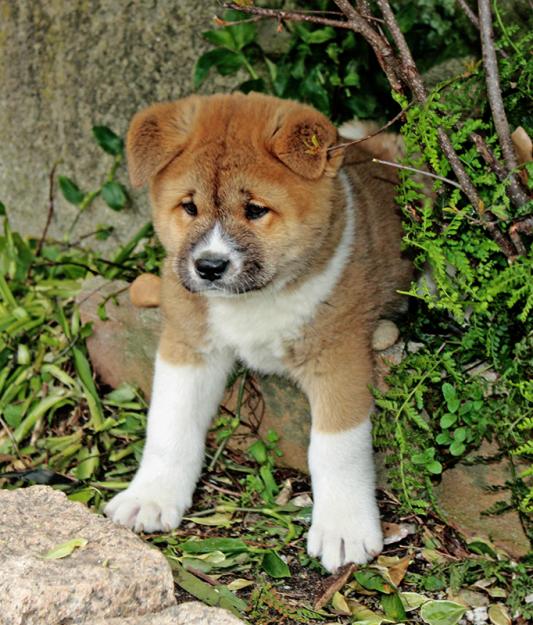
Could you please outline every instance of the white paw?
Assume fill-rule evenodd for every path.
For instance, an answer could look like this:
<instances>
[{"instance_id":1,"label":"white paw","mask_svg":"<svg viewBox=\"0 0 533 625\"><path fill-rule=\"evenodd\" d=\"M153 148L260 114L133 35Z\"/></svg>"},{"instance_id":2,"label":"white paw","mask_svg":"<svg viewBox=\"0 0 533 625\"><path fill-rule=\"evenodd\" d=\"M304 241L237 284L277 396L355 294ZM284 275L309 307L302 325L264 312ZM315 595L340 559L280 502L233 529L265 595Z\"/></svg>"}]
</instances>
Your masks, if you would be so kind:
<instances>
[{"instance_id":1,"label":"white paw","mask_svg":"<svg viewBox=\"0 0 533 625\"><path fill-rule=\"evenodd\" d=\"M360 510L356 514L336 513L333 505L325 514L313 514L313 522L308 534L307 549L310 556L320 557L323 567L330 572L334 572L343 565L349 563L363 564L371 560L381 552L383 545L383 539L379 516L373 510L368 514L362 514Z\"/></svg>"},{"instance_id":2,"label":"white paw","mask_svg":"<svg viewBox=\"0 0 533 625\"><path fill-rule=\"evenodd\" d=\"M177 527L181 521L183 515L190 502L180 502L180 498L169 489L163 489L152 484L144 485L132 483L128 488L111 499L104 508L104 513L116 523L127 527L137 532L156 532L160 531L167 532Z\"/></svg>"}]
</instances>

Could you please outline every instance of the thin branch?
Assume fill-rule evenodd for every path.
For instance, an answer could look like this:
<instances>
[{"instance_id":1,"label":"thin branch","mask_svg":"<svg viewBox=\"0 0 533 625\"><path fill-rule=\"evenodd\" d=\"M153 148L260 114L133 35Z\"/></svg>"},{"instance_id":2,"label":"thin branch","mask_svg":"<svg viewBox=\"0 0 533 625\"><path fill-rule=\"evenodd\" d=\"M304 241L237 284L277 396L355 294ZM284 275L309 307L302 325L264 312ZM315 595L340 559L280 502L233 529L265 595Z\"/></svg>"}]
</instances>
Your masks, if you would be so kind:
<instances>
[{"instance_id":1,"label":"thin branch","mask_svg":"<svg viewBox=\"0 0 533 625\"><path fill-rule=\"evenodd\" d=\"M383 160L377 158L373 158L371 162L378 163L400 169L414 172L418 174L442 181L461 190L463 190L460 184L448 178L419 169L409 166L396 163L391 161Z\"/></svg>"},{"instance_id":2,"label":"thin branch","mask_svg":"<svg viewBox=\"0 0 533 625\"><path fill-rule=\"evenodd\" d=\"M478 0L478 10L480 25L480 33L484 67L486 76L487 94L496 130L502 150L505 163L510 172L518 166L510 135L509 127L502 99L498 66L495 52L490 0Z\"/></svg>"},{"instance_id":3,"label":"thin branch","mask_svg":"<svg viewBox=\"0 0 533 625\"><path fill-rule=\"evenodd\" d=\"M411 104L410 104L404 109L403 109L382 127L375 131L362 138L357 139L346 143L342 143L331 147L327 149L327 152L342 148L345 148L365 141L381 133L391 126L399 119L403 116Z\"/></svg>"},{"instance_id":4,"label":"thin branch","mask_svg":"<svg viewBox=\"0 0 533 625\"><path fill-rule=\"evenodd\" d=\"M525 255L527 251L520 237L520 233L529 234L527 235L533 234L533 215L529 215L517 220L512 223L509 229L509 235L513 242L519 254Z\"/></svg>"},{"instance_id":5,"label":"thin branch","mask_svg":"<svg viewBox=\"0 0 533 625\"><path fill-rule=\"evenodd\" d=\"M479 20L478 18L467 3L466 0L456 0L460 6L467 17L475 27L479 30L480 25L479 24Z\"/></svg>"},{"instance_id":6,"label":"thin branch","mask_svg":"<svg viewBox=\"0 0 533 625\"><path fill-rule=\"evenodd\" d=\"M242 6L236 3L228 2L223 4L223 8L237 10L244 13L282 20L293 21L302 21L324 25L338 28L351 29L352 27L347 21L331 19L314 15L300 11L292 11L273 9L251 6Z\"/></svg>"},{"instance_id":7,"label":"thin branch","mask_svg":"<svg viewBox=\"0 0 533 625\"><path fill-rule=\"evenodd\" d=\"M39 241L37 245L35 255L39 256L47 236L50 225L53 217L54 211L54 202L55 196L54 191L55 173L59 162L55 162L50 172L49 177L49 187L48 210L47 217L45 225Z\"/></svg>"},{"instance_id":8,"label":"thin branch","mask_svg":"<svg viewBox=\"0 0 533 625\"><path fill-rule=\"evenodd\" d=\"M496 158L485 141L482 136L477 133L473 132L469 135L478 151L489 167L497 176L501 182L507 183L506 191L517 208L529 201L529 197L522 189L517 176L513 174L509 174L500 162Z\"/></svg>"}]
</instances>

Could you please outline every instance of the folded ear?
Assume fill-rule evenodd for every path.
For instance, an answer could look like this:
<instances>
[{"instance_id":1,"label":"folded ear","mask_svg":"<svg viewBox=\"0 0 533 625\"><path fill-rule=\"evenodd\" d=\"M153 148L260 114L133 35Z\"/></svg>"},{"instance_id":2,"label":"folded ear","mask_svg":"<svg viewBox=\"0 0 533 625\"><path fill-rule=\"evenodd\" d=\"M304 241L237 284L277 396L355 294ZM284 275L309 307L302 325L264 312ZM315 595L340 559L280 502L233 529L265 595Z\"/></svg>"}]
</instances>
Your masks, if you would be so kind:
<instances>
[{"instance_id":1,"label":"folded ear","mask_svg":"<svg viewBox=\"0 0 533 625\"><path fill-rule=\"evenodd\" d=\"M126 142L128 166L130 178L133 187L140 187L144 185L184 149L188 138L198 99L194 97L189 97L178 101L156 104L141 111L134 116L129 128Z\"/></svg>"},{"instance_id":2,"label":"folded ear","mask_svg":"<svg viewBox=\"0 0 533 625\"><path fill-rule=\"evenodd\" d=\"M272 138L271 150L275 156L294 172L308 179L318 179L323 175L334 177L342 163L343 149L328 150L337 142L337 130L326 117L310 108L305 108L291 111L279 121L278 127Z\"/></svg>"}]
</instances>

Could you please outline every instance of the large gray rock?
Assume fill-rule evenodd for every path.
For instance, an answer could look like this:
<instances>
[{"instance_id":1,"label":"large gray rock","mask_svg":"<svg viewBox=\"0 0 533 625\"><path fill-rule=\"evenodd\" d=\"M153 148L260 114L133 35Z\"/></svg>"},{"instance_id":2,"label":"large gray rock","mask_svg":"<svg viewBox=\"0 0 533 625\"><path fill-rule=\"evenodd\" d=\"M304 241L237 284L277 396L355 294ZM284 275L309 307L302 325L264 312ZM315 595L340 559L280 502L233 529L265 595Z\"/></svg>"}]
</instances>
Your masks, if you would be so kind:
<instances>
[{"instance_id":1,"label":"large gray rock","mask_svg":"<svg viewBox=\"0 0 533 625\"><path fill-rule=\"evenodd\" d=\"M91 625L244 625L243 621L239 620L229 612L223 609L208 607L198 602L189 602L175 606L156 614L135 617L106 619L94 621Z\"/></svg>"},{"instance_id":2,"label":"large gray rock","mask_svg":"<svg viewBox=\"0 0 533 625\"><path fill-rule=\"evenodd\" d=\"M151 102L182 97L191 93L193 66L200 54L211 47L201 36L201 32L211 27L214 14L220 13L220 4L213 0L140 0L133 2L118 0L51 0L47 2L0 0L0 199L6 206L14 226L25 234L40 235L46 220L49 172L55 162L62 160L57 172L74 178L84 190L96 189L112 160L92 141L92 125L106 125L123 135L133 113ZM116 225L116 236L106 244L110 249L128 238L149 216L144 193L133 209L117 214L98 200L81 219L76 232L81 234L93 231L98 222ZM68 204L56 192L56 212L50 233L55 236L61 236L75 217L76 209ZM206 83L205 92L227 90L238 82L232 76L224 80L214 71ZM126 180L125 168L121 167L120 178Z\"/></svg>"},{"instance_id":3,"label":"large gray rock","mask_svg":"<svg viewBox=\"0 0 533 625\"><path fill-rule=\"evenodd\" d=\"M156 613L175 604L172 572L163 555L145 543L129 530L115 525L104 517L91 513L83 504L70 502L64 494L46 486L34 486L29 488L10 491L0 489L0 624L5 625L57 625L66 623L91 624L98 618L123 617ZM61 559L44 559L44 555L54 548L76 538L86 539L87 544Z\"/></svg>"}]
</instances>

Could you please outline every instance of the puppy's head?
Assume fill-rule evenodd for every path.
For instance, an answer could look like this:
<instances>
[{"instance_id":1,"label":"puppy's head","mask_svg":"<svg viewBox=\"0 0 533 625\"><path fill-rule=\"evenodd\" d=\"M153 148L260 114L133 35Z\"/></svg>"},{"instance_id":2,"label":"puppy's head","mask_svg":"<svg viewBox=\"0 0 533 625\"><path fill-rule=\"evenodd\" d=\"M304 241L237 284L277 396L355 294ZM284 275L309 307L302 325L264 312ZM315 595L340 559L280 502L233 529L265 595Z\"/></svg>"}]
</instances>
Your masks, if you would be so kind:
<instances>
[{"instance_id":1,"label":"puppy's head","mask_svg":"<svg viewBox=\"0 0 533 625\"><path fill-rule=\"evenodd\" d=\"M325 117L310 107L257 94L235 94L204 97L193 96L176 102L155 105L135 115L126 140L131 183L137 187L149 183L156 230L171 259L177 278L190 291L226 295L238 294L263 288L270 284L286 284L306 272L331 223L332 205L332 182L342 161L341 150L328 150L337 140L337 131Z\"/></svg>"}]
</instances>

